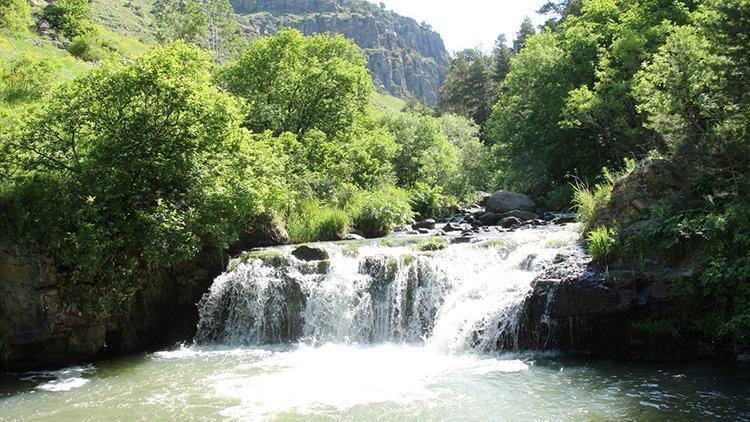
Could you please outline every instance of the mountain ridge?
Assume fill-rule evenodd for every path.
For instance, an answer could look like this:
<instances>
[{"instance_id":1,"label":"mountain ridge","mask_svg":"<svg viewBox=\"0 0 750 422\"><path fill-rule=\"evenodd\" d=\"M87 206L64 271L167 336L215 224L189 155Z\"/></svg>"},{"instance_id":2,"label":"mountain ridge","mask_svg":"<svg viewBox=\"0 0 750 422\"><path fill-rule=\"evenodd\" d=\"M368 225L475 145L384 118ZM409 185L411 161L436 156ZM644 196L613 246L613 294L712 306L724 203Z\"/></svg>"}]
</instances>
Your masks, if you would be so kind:
<instances>
[{"instance_id":1,"label":"mountain ridge","mask_svg":"<svg viewBox=\"0 0 750 422\"><path fill-rule=\"evenodd\" d=\"M284 28L295 28L307 35L322 33L340 34L351 39L364 51L368 58L368 67L378 89L401 98L415 98L434 105L449 65L449 56L441 36L425 23L418 23L415 19L399 15L373 3L361 0L231 0L232 5L235 9L245 30L252 36L272 35Z\"/></svg>"}]
</instances>

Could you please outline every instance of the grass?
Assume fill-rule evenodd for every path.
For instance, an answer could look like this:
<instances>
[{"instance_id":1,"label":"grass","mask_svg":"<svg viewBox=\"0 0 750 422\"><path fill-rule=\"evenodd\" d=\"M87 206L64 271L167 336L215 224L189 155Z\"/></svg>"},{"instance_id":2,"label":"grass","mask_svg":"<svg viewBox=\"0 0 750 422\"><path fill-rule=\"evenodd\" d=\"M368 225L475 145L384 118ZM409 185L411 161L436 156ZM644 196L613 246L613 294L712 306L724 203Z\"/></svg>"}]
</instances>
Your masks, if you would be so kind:
<instances>
[{"instance_id":1,"label":"grass","mask_svg":"<svg viewBox=\"0 0 750 422\"><path fill-rule=\"evenodd\" d=\"M597 263L603 265L608 263L614 252L617 245L617 240L618 234L617 230L603 226L592 230L587 236L586 241L589 251Z\"/></svg>"},{"instance_id":2,"label":"grass","mask_svg":"<svg viewBox=\"0 0 750 422\"><path fill-rule=\"evenodd\" d=\"M82 73L91 69L91 65L75 58L65 50L59 48L49 40L35 34L30 33L20 36L16 34L11 34L0 32L0 62L4 63L9 62L23 55L38 59L45 58L50 59L60 64L59 79L65 80L69 80Z\"/></svg>"},{"instance_id":3,"label":"grass","mask_svg":"<svg viewBox=\"0 0 750 422\"><path fill-rule=\"evenodd\" d=\"M148 0L129 0L121 1L99 0L93 0L91 3L92 13L94 21L109 29L123 39L131 40L143 44L156 44L155 34L156 30L151 13L152 5L152 1Z\"/></svg>"},{"instance_id":4,"label":"grass","mask_svg":"<svg viewBox=\"0 0 750 422\"><path fill-rule=\"evenodd\" d=\"M346 212L335 207L324 205L314 199L307 199L302 201L298 207L290 214L287 225L290 237L293 243L299 243L317 241L324 241L339 240L349 232L351 224L350 218Z\"/></svg>"},{"instance_id":5,"label":"grass","mask_svg":"<svg viewBox=\"0 0 750 422\"><path fill-rule=\"evenodd\" d=\"M433 238L428 241L421 243L417 246L417 249L422 252L431 252L443 250L447 248L449 244L445 240L437 238Z\"/></svg>"},{"instance_id":6,"label":"grass","mask_svg":"<svg viewBox=\"0 0 750 422\"><path fill-rule=\"evenodd\" d=\"M399 112L403 109L406 104L405 100L389 95L380 93L378 92L374 92L371 100L374 110L379 113Z\"/></svg>"}]
</instances>

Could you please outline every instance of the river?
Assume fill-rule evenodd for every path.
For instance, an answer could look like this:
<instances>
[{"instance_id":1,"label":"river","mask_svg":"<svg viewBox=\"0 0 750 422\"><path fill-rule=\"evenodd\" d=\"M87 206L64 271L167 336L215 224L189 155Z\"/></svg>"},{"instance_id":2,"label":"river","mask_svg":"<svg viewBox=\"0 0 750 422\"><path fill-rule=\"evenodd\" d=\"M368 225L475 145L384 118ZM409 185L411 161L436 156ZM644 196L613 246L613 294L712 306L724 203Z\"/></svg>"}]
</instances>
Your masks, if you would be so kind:
<instances>
[{"instance_id":1,"label":"river","mask_svg":"<svg viewBox=\"0 0 750 422\"><path fill-rule=\"evenodd\" d=\"M562 254L582 254L575 225L518 230L423 252L425 238L393 237L382 240L313 245L312 254L297 255L293 247L274 248L240 257L218 278L199 306L201 319L194 342L159 352L50 371L6 375L0 381L0 420L568 420L750 420L750 367L737 363L623 363L559 356L549 352L528 352L515 349L520 308L534 278Z\"/></svg>"}]
</instances>

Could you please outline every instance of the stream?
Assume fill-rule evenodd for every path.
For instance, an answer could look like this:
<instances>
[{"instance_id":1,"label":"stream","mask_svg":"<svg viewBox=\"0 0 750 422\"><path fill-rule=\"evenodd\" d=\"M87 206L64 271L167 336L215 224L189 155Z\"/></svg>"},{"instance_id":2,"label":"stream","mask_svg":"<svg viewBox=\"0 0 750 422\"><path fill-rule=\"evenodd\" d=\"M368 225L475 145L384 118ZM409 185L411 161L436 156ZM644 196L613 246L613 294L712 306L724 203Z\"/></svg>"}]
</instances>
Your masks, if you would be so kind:
<instances>
[{"instance_id":1,"label":"stream","mask_svg":"<svg viewBox=\"0 0 750 422\"><path fill-rule=\"evenodd\" d=\"M216 280L199 305L200 321L194 342L158 352L56 370L0 375L0 420L407 420L750 420L750 366L737 363L623 363L559 356L554 353L517 350L522 302L532 288L532 281L560 255L583 254L576 225L552 225L481 236L424 252L427 237L397 236L376 240L315 244L301 251L292 246L265 249L238 256Z\"/></svg>"}]
</instances>

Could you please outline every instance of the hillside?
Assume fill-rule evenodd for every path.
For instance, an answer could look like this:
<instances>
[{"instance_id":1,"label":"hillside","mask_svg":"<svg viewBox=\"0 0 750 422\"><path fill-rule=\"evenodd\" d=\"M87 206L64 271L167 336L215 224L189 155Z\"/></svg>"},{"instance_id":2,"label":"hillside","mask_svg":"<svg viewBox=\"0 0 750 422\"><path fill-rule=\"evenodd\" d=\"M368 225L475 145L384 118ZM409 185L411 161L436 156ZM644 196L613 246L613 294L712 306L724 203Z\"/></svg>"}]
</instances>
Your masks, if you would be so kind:
<instances>
[{"instance_id":1,"label":"hillside","mask_svg":"<svg viewBox=\"0 0 750 422\"><path fill-rule=\"evenodd\" d=\"M431 104L436 103L439 91L449 64L449 56L441 37L427 25L419 23L412 18L404 17L383 9L376 5L362 0L232 0L233 5L250 36L271 35L283 28L295 28L306 34L329 32L346 36L363 49L368 57L368 66L377 87L381 90L401 98L415 97Z\"/></svg>"}]
</instances>

